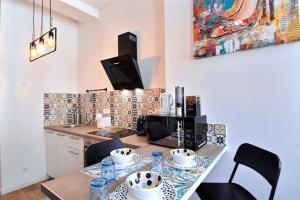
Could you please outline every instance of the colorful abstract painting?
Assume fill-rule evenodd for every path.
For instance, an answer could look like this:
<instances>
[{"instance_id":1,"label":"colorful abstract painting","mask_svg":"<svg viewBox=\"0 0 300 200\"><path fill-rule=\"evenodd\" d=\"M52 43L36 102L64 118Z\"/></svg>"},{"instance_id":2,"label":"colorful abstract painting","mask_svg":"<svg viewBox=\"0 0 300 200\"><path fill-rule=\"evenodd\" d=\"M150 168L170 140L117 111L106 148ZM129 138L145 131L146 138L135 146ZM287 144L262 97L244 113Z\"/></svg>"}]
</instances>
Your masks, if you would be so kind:
<instances>
[{"instance_id":1,"label":"colorful abstract painting","mask_svg":"<svg viewBox=\"0 0 300 200\"><path fill-rule=\"evenodd\" d=\"M299 0L193 0L194 8L194 57L199 58L226 54L238 51L285 43L299 40L300 38Z\"/></svg>"}]
</instances>

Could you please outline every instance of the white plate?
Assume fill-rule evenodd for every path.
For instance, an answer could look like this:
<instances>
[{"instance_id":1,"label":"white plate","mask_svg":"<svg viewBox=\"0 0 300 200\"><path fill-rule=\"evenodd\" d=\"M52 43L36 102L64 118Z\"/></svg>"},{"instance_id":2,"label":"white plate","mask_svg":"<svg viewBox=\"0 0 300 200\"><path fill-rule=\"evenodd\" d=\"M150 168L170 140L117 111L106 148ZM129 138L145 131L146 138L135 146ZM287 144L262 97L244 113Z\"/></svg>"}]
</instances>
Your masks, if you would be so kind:
<instances>
[{"instance_id":1,"label":"white plate","mask_svg":"<svg viewBox=\"0 0 300 200\"><path fill-rule=\"evenodd\" d=\"M125 164L121 164L115 163L115 165L116 169L120 169L133 168L140 164L142 161L142 156L138 155L139 154L134 154L134 155L131 161ZM104 160L112 160L111 156L109 156L103 159Z\"/></svg>"},{"instance_id":2,"label":"white plate","mask_svg":"<svg viewBox=\"0 0 300 200\"><path fill-rule=\"evenodd\" d=\"M205 163L201 157L197 155L195 156L192 162L185 165L181 165L177 163L173 160L172 156L169 155L165 160L165 164L168 166L179 169L188 170L198 170L203 166L204 166Z\"/></svg>"},{"instance_id":3,"label":"white plate","mask_svg":"<svg viewBox=\"0 0 300 200\"><path fill-rule=\"evenodd\" d=\"M176 190L174 186L172 185L167 181L163 181L163 185L161 189L161 194L156 197L155 200L175 200L176 198ZM137 198L133 197L128 191L128 187L124 181L120 186L118 186L113 194L112 193L111 200L137 200Z\"/></svg>"},{"instance_id":4,"label":"white plate","mask_svg":"<svg viewBox=\"0 0 300 200\"><path fill-rule=\"evenodd\" d=\"M159 200L163 200L163 192L161 191L156 195L158 196L151 197L148 199L142 199L145 200L154 200L152 199ZM127 200L142 200L135 197L129 192L127 192Z\"/></svg>"}]
</instances>

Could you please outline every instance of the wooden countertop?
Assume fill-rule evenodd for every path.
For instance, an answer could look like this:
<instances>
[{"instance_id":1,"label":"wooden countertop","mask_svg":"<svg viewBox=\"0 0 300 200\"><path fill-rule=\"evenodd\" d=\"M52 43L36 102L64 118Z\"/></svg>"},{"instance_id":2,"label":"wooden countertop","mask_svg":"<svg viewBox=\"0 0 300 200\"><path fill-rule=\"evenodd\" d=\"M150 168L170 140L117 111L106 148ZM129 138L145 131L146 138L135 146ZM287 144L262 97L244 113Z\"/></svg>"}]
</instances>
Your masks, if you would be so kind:
<instances>
[{"instance_id":1,"label":"wooden countertop","mask_svg":"<svg viewBox=\"0 0 300 200\"><path fill-rule=\"evenodd\" d=\"M80 200L87 200L89 197L89 189L91 177L82 172L75 172L42 184L42 190L48 197L52 199L56 199L73 200L73 199ZM208 156L213 159L213 162L199 178L195 184L189 188L189 189L186 193L182 198L182 200L188 200L192 194L213 168L226 150L226 147L222 147L214 145L209 145L207 144L199 150L198 149L197 154ZM170 149L169 148L152 145L148 144L135 150L138 154L150 155L152 151L162 151L165 155L169 154ZM127 178L125 175L124 177L115 182L110 185L110 192L114 191L117 186ZM142 170L148 170L151 166L147 165L142 168ZM134 138L134 136L128 136ZM129 140L131 138L126 138Z\"/></svg>"},{"instance_id":2,"label":"wooden countertop","mask_svg":"<svg viewBox=\"0 0 300 200\"><path fill-rule=\"evenodd\" d=\"M86 126L70 128L66 128L59 126L47 126L43 128L51 131L55 131L70 134L78 136L85 138L92 139L98 141L103 141L110 140L111 138L100 136L89 134L87 133L95 131L99 131L101 129L94 127L96 126ZM146 137L141 136L137 136L136 134L125 137L119 139L125 144L136 148L145 146L149 145L149 144Z\"/></svg>"}]
</instances>

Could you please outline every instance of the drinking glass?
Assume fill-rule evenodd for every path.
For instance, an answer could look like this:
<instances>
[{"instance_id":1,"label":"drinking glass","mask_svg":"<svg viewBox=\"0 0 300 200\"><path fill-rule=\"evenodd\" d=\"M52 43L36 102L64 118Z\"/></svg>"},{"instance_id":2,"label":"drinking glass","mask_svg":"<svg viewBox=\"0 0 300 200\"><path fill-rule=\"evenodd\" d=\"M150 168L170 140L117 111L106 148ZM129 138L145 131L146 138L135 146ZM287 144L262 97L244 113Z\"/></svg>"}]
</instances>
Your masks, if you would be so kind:
<instances>
[{"instance_id":1,"label":"drinking glass","mask_svg":"<svg viewBox=\"0 0 300 200\"><path fill-rule=\"evenodd\" d=\"M160 171L162 168L164 163L163 152L158 151L154 151L153 153L152 151L152 170L155 171Z\"/></svg>"},{"instance_id":2,"label":"drinking glass","mask_svg":"<svg viewBox=\"0 0 300 200\"><path fill-rule=\"evenodd\" d=\"M89 200L109 200L109 195L108 184L107 179L103 178L94 178L96 179L92 179L90 183L90 189Z\"/></svg>"},{"instance_id":3,"label":"drinking glass","mask_svg":"<svg viewBox=\"0 0 300 200\"><path fill-rule=\"evenodd\" d=\"M106 160L101 162L101 177L103 177L107 179L108 183L110 183L115 180L116 176L116 174L115 163L111 160Z\"/></svg>"}]
</instances>

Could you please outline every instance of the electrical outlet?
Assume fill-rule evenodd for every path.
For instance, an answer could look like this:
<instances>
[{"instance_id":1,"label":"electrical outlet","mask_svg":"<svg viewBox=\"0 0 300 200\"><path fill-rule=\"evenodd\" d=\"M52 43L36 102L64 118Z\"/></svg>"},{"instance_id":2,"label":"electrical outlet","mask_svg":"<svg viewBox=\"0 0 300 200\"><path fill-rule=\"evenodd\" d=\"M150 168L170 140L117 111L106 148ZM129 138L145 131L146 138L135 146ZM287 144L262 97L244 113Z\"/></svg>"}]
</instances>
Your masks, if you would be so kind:
<instances>
[{"instance_id":1,"label":"electrical outlet","mask_svg":"<svg viewBox=\"0 0 300 200\"><path fill-rule=\"evenodd\" d=\"M23 169L22 167L22 173L24 173L28 172L28 168L24 167Z\"/></svg>"},{"instance_id":2,"label":"electrical outlet","mask_svg":"<svg viewBox=\"0 0 300 200\"><path fill-rule=\"evenodd\" d=\"M214 126L214 130L215 134L224 134L225 136L226 132L226 125L219 124L215 124Z\"/></svg>"}]
</instances>

